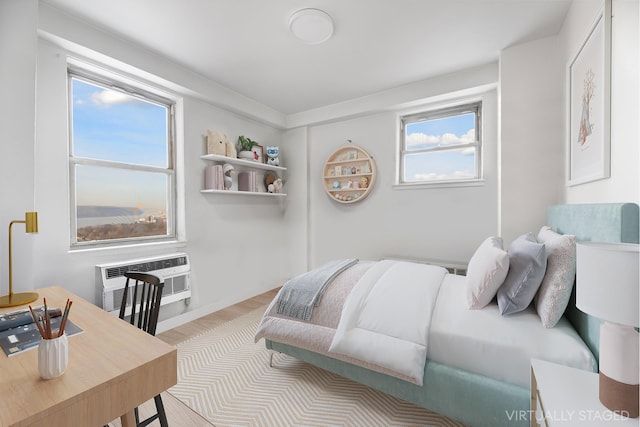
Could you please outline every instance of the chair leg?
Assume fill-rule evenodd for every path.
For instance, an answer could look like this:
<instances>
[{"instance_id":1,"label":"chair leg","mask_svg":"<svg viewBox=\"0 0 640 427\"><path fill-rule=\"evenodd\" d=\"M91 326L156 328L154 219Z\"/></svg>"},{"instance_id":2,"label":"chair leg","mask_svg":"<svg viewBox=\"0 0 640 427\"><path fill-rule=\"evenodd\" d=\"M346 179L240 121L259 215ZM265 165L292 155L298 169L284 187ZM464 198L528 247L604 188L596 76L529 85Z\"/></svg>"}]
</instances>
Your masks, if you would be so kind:
<instances>
[{"instance_id":1,"label":"chair leg","mask_svg":"<svg viewBox=\"0 0 640 427\"><path fill-rule=\"evenodd\" d=\"M136 426L140 426L139 415L138 407L136 407L135 409L134 407L134 411Z\"/></svg>"},{"instance_id":2,"label":"chair leg","mask_svg":"<svg viewBox=\"0 0 640 427\"><path fill-rule=\"evenodd\" d=\"M158 395L154 397L154 398L159 419L161 427L168 427L168 422L166 416L165 411L161 397L161 395Z\"/></svg>"},{"instance_id":3,"label":"chair leg","mask_svg":"<svg viewBox=\"0 0 640 427\"><path fill-rule=\"evenodd\" d=\"M136 407L136 427L144 427L148 425L157 419L160 423L161 427L168 427L168 422L166 416L164 406L161 398L161 394L154 397L156 412L157 413L142 421L139 421L137 416L138 412Z\"/></svg>"}]
</instances>

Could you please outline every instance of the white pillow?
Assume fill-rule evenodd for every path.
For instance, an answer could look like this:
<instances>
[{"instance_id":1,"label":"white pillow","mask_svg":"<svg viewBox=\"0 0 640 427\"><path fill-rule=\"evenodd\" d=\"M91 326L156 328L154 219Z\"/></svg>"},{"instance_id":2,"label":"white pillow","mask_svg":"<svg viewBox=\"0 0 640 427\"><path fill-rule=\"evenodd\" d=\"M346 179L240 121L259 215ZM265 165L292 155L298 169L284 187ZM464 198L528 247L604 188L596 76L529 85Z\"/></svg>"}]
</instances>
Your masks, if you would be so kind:
<instances>
[{"instance_id":1,"label":"white pillow","mask_svg":"<svg viewBox=\"0 0 640 427\"><path fill-rule=\"evenodd\" d=\"M467 286L467 304L469 309L479 309L484 307L492 301L495 296L498 289L504 281L509 269L509 257L507 252L503 248L503 240L499 237L489 237L477 248L468 265L466 278Z\"/></svg>"},{"instance_id":2,"label":"white pillow","mask_svg":"<svg viewBox=\"0 0 640 427\"><path fill-rule=\"evenodd\" d=\"M562 316L568 304L574 283L576 271L576 237L572 235L562 235L555 232L548 226L543 226L537 236L538 241L545 244L547 259L547 268L542 282L535 298L535 307L544 327L549 328L554 327Z\"/></svg>"}]
</instances>

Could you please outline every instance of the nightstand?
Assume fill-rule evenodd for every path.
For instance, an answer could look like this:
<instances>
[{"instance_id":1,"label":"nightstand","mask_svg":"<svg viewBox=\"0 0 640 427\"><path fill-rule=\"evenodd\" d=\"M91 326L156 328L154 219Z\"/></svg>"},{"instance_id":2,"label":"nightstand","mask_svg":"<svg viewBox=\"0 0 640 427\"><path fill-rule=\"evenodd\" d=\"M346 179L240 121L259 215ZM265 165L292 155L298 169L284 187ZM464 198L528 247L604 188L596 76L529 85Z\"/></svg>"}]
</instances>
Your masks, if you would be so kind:
<instances>
[{"instance_id":1,"label":"nightstand","mask_svg":"<svg viewBox=\"0 0 640 427\"><path fill-rule=\"evenodd\" d=\"M531 426L553 427L562 426L640 426L640 418L629 418L611 411L600 402L598 395L598 374L535 359L531 360Z\"/></svg>"}]
</instances>

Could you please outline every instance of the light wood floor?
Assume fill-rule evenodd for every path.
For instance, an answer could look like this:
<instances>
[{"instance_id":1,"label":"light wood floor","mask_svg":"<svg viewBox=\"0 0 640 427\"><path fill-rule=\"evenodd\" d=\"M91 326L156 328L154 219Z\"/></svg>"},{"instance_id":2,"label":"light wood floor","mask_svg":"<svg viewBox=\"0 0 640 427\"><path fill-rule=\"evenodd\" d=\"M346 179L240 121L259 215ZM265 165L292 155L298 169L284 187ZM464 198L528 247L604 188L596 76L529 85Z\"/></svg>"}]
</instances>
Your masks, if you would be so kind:
<instances>
[{"instance_id":1,"label":"light wood floor","mask_svg":"<svg viewBox=\"0 0 640 427\"><path fill-rule=\"evenodd\" d=\"M157 335L162 340L172 345L176 345L204 331L215 327L269 303L276 295L278 288L263 294L213 313ZM167 392L161 394L170 427L207 427L213 425ZM151 400L139 407L141 420L155 413L155 403ZM119 419L113 421L109 426L121 427ZM149 426L158 426L161 424L156 420Z\"/></svg>"}]
</instances>

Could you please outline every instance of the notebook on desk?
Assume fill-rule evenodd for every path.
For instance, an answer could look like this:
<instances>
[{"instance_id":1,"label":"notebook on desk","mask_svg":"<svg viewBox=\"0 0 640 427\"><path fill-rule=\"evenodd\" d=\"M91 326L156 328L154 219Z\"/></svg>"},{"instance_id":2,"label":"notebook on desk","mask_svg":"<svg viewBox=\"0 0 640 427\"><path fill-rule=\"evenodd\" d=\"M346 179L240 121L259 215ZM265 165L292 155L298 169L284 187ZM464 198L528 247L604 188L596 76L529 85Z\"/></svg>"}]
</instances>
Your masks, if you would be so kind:
<instances>
[{"instance_id":1,"label":"notebook on desk","mask_svg":"<svg viewBox=\"0 0 640 427\"><path fill-rule=\"evenodd\" d=\"M28 309L17 311L0 315L0 345L8 357L21 353L21 352L37 346L42 338ZM59 329L61 318L61 309L52 309L48 311L54 316L51 319L52 330ZM64 330L68 337L83 331L80 328L67 319Z\"/></svg>"}]
</instances>

